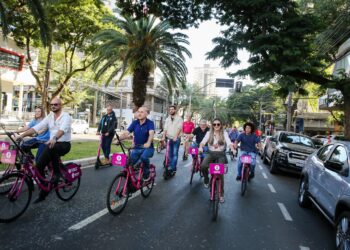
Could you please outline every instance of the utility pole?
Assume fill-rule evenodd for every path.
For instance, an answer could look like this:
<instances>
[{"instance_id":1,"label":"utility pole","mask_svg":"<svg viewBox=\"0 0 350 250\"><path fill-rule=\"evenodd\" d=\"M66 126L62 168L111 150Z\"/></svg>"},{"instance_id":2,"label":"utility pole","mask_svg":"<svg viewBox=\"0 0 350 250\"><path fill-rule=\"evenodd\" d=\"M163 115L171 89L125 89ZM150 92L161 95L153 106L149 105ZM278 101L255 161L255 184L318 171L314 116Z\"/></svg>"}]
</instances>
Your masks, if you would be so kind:
<instances>
[{"instance_id":1,"label":"utility pole","mask_svg":"<svg viewBox=\"0 0 350 250\"><path fill-rule=\"evenodd\" d=\"M118 125L120 131L121 130L122 120L122 90L120 90L120 113Z\"/></svg>"},{"instance_id":2,"label":"utility pole","mask_svg":"<svg viewBox=\"0 0 350 250\"><path fill-rule=\"evenodd\" d=\"M293 92L291 91L289 91L287 105L287 125L286 129L287 131L291 131L292 113L291 115L292 107L292 98Z\"/></svg>"}]
</instances>

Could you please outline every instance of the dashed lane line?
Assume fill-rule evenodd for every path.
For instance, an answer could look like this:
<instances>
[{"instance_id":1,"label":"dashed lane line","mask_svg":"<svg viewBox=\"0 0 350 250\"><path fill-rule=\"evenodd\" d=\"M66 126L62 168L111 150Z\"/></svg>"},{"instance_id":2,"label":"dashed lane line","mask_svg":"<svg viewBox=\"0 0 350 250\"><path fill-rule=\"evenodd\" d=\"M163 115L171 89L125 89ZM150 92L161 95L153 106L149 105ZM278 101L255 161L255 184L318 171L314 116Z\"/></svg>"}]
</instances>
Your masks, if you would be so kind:
<instances>
[{"instance_id":1,"label":"dashed lane line","mask_svg":"<svg viewBox=\"0 0 350 250\"><path fill-rule=\"evenodd\" d=\"M259 166L259 169L262 170L263 170L263 168L260 164Z\"/></svg>"},{"instance_id":2,"label":"dashed lane line","mask_svg":"<svg viewBox=\"0 0 350 250\"><path fill-rule=\"evenodd\" d=\"M269 179L268 178L266 174L266 173L263 172L262 174L265 179Z\"/></svg>"},{"instance_id":3,"label":"dashed lane line","mask_svg":"<svg viewBox=\"0 0 350 250\"><path fill-rule=\"evenodd\" d=\"M276 191L272 184L269 183L268 186L270 190L272 193L276 193Z\"/></svg>"},{"instance_id":4,"label":"dashed lane line","mask_svg":"<svg viewBox=\"0 0 350 250\"><path fill-rule=\"evenodd\" d=\"M308 247L303 246L299 246L300 250L310 250L310 248Z\"/></svg>"},{"instance_id":5,"label":"dashed lane line","mask_svg":"<svg viewBox=\"0 0 350 250\"><path fill-rule=\"evenodd\" d=\"M286 221L293 221L293 220L286 208L284 204L282 203L277 203Z\"/></svg>"}]
</instances>

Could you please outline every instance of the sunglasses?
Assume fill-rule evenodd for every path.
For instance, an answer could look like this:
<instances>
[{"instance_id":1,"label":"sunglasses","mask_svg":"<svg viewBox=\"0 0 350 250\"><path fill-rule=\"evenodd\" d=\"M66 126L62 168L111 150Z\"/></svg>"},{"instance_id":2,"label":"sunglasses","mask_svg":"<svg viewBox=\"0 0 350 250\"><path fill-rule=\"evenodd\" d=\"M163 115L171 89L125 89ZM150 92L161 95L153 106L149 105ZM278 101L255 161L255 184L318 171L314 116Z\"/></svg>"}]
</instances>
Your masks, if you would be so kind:
<instances>
[{"instance_id":1,"label":"sunglasses","mask_svg":"<svg viewBox=\"0 0 350 250\"><path fill-rule=\"evenodd\" d=\"M57 103L51 103L50 106L59 106L61 104Z\"/></svg>"},{"instance_id":2,"label":"sunglasses","mask_svg":"<svg viewBox=\"0 0 350 250\"><path fill-rule=\"evenodd\" d=\"M221 126L221 124L219 123L214 123L211 125L216 126Z\"/></svg>"}]
</instances>

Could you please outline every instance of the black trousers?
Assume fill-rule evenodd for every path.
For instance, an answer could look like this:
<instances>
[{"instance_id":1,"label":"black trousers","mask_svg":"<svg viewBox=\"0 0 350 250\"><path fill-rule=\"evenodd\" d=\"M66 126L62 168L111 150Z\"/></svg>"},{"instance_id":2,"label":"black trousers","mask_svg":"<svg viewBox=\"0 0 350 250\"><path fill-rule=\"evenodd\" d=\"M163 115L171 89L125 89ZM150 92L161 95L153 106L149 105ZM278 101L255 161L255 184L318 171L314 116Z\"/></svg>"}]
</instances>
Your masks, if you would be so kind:
<instances>
[{"instance_id":1,"label":"black trousers","mask_svg":"<svg viewBox=\"0 0 350 250\"><path fill-rule=\"evenodd\" d=\"M49 148L48 144L44 149L40 157L39 158L37 163L37 167L41 175L44 177L44 170L47 165L51 162L52 162L53 168L54 173L56 176L60 174L59 165L59 161L60 157L66 154L70 151L71 147L71 146L70 142L56 142L53 148Z\"/></svg>"}]
</instances>

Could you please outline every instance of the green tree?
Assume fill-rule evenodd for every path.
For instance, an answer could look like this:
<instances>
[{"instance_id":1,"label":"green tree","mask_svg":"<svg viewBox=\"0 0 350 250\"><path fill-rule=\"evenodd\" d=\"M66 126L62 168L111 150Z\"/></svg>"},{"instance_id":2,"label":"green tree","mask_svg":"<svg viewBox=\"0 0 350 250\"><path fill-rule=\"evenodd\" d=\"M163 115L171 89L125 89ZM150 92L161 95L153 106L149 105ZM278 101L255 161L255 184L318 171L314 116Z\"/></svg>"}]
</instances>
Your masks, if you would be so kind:
<instances>
[{"instance_id":1,"label":"green tree","mask_svg":"<svg viewBox=\"0 0 350 250\"><path fill-rule=\"evenodd\" d=\"M56 0L58 1L46 2L46 9L49 25L54 32L52 34L52 42L48 44L45 48L42 45L39 33L40 33L35 21L29 11L25 11L14 18L12 34L19 45L25 46L27 50L27 61L29 68L37 83L37 90L41 96L43 106L45 106L47 111L49 110L49 103L50 99L62 93L63 97L70 91L69 85L74 76L86 70L92 63L92 58L91 56L93 48L91 41L92 36L104 27L102 20L105 15L111 15L107 8L102 5L99 0L86 0L76 1ZM30 46L34 46L40 48L39 59L39 68L36 72L32 64L32 55L30 50Z\"/></svg>"},{"instance_id":2,"label":"green tree","mask_svg":"<svg viewBox=\"0 0 350 250\"><path fill-rule=\"evenodd\" d=\"M113 29L106 29L97 34L94 39L94 43L98 46L95 52L96 60L94 63L94 67L97 71L96 77L97 79L110 68L114 69L107 82L108 83L115 77L119 76L119 82L126 74L131 73L133 77L133 102L136 108L143 105L145 101L148 80L151 73L153 73L156 67L162 72L169 90L178 85L178 83L184 84L186 81L187 68L184 62L185 60L184 54L190 57L190 53L184 45L188 44L186 35L179 33L169 33L171 27L168 22L158 22L154 16L144 17L135 22L132 18L127 16L122 19L112 18L108 20L116 27Z\"/></svg>"}]
</instances>

